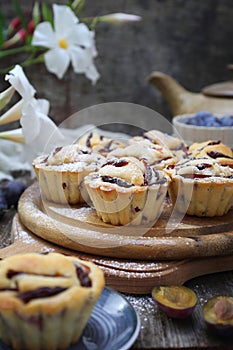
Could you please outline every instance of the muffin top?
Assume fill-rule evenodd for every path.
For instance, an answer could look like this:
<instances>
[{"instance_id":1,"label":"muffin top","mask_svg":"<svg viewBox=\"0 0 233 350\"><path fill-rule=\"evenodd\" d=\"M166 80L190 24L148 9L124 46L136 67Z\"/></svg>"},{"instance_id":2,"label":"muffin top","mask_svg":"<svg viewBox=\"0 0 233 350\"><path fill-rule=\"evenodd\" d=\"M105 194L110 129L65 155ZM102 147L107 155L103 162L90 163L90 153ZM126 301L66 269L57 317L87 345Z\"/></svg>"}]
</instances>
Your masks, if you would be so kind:
<instances>
[{"instance_id":1,"label":"muffin top","mask_svg":"<svg viewBox=\"0 0 233 350\"><path fill-rule=\"evenodd\" d=\"M140 142L145 141L149 142L153 144L160 145L167 148L172 151L184 150L187 148L186 147L183 141L178 138L162 132L158 130L151 130L146 132L141 136L136 136L130 139L130 143L133 142Z\"/></svg>"},{"instance_id":2,"label":"muffin top","mask_svg":"<svg viewBox=\"0 0 233 350\"><path fill-rule=\"evenodd\" d=\"M102 142L110 140L108 138L95 132L90 132L79 139L77 140L77 144L88 147L89 148L93 148L93 147L98 145Z\"/></svg>"},{"instance_id":3,"label":"muffin top","mask_svg":"<svg viewBox=\"0 0 233 350\"><path fill-rule=\"evenodd\" d=\"M55 306L65 302L69 305L69 298L73 297L74 293L79 294L81 299L83 293L90 293L90 290L103 287L104 283L102 272L97 269L93 263L90 263L74 257L65 256L59 253L40 254L36 253L29 253L25 254L20 254L11 256L0 261L0 309L10 310L16 307L29 308L31 309L40 307L45 304L48 311L55 312ZM70 300L71 305L74 302ZM95 279L99 278L99 282Z\"/></svg>"},{"instance_id":4,"label":"muffin top","mask_svg":"<svg viewBox=\"0 0 233 350\"><path fill-rule=\"evenodd\" d=\"M98 172L94 173L87 177L87 181L91 180L95 182L95 185L99 185L100 183L104 183L113 186L119 186L123 188L129 188L133 186L137 187L142 186L148 186L160 183L164 183L168 181L163 172L150 167L148 163L144 160L140 160L136 158L132 157L125 157L117 159L112 159L107 162L100 168Z\"/></svg>"},{"instance_id":5,"label":"muffin top","mask_svg":"<svg viewBox=\"0 0 233 350\"><path fill-rule=\"evenodd\" d=\"M223 166L213 159L209 158L194 158L179 162L174 166L167 166L166 171L172 175L177 175L188 178L198 178L219 177L223 177L233 179L233 170L227 166Z\"/></svg>"},{"instance_id":6,"label":"muffin top","mask_svg":"<svg viewBox=\"0 0 233 350\"><path fill-rule=\"evenodd\" d=\"M155 145L150 142L143 142L143 141L136 144L138 145L132 144L129 145L124 148L118 148L114 150L108 154L108 157L134 157L138 159L144 159L150 165L155 165L156 163L160 163L161 161L171 159L173 156L172 152L167 148L160 145Z\"/></svg>"},{"instance_id":7,"label":"muffin top","mask_svg":"<svg viewBox=\"0 0 233 350\"><path fill-rule=\"evenodd\" d=\"M232 149L228 146L224 144L219 140L207 140L209 141L199 143L195 143L191 145L190 144L189 150L190 156L193 157L197 158L201 158L205 157L215 159L219 164L232 167L233 169L233 153Z\"/></svg>"},{"instance_id":8,"label":"muffin top","mask_svg":"<svg viewBox=\"0 0 233 350\"><path fill-rule=\"evenodd\" d=\"M85 169L92 171L96 170L106 161L104 157L100 154L92 153L90 149L84 146L76 144L66 145L68 146L59 147L55 148L49 155L45 155L37 157L33 162L33 166L37 168L42 168L46 167L48 169L60 171L81 171Z\"/></svg>"},{"instance_id":9,"label":"muffin top","mask_svg":"<svg viewBox=\"0 0 233 350\"><path fill-rule=\"evenodd\" d=\"M155 144L159 144L164 146L170 149L170 150L177 151L186 148L182 140L178 138L162 132L158 130L151 130L149 131L144 133L143 136L148 139Z\"/></svg>"},{"instance_id":10,"label":"muffin top","mask_svg":"<svg viewBox=\"0 0 233 350\"><path fill-rule=\"evenodd\" d=\"M78 144L85 146L89 148L95 153L99 153L105 156L106 155L113 150L117 148L121 148L125 147L125 144L115 139L109 138L101 135L95 132L90 132L92 133L87 134L77 141L77 145Z\"/></svg>"},{"instance_id":11,"label":"muffin top","mask_svg":"<svg viewBox=\"0 0 233 350\"><path fill-rule=\"evenodd\" d=\"M149 131L144 133L143 136L137 136L130 139L129 142L131 144L135 144L135 142L145 145L151 146L152 145L156 146L160 146L168 150L173 158L174 161L176 162L187 157L187 148L183 141L178 138L175 137L165 133L163 133L157 130L151 130Z\"/></svg>"},{"instance_id":12,"label":"muffin top","mask_svg":"<svg viewBox=\"0 0 233 350\"><path fill-rule=\"evenodd\" d=\"M91 153L90 149L86 147L76 144L66 145L68 146L59 147L55 148L48 156L46 160L47 165L58 165L77 162L78 161L80 161L80 159L85 158L85 155L90 155Z\"/></svg>"},{"instance_id":13,"label":"muffin top","mask_svg":"<svg viewBox=\"0 0 233 350\"><path fill-rule=\"evenodd\" d=\"M109 161L102 166L99 171L99 175L102 176L108 176L114 178L119 178L126 181L131 184L134 185L142 186L144 184L144 180L145 168L144 164L137 159L135 158L130 157L126 157L120 159Z\"/></svg>"}]
</instances>

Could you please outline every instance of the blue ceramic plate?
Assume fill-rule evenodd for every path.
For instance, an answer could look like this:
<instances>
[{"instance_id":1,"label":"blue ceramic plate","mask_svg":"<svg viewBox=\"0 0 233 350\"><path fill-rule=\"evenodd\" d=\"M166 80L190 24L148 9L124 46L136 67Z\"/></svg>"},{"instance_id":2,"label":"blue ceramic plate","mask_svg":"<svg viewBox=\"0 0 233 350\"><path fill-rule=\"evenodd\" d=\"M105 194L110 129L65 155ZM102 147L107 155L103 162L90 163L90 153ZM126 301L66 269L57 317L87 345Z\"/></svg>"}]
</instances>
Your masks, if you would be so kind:
<instances>
[{"instance_id":1,"label":"blue ceramic plate","mask_svg":"<svg viewBox=\"0 0 233 350\"><path fill-rule=\"evenodd\" d=\"M131 304L127 301L123 295L109 288L105 288L102 293L93 311L90 319L79 342L69 347L69 350L127 350L133 345L140 331L140 323L139 318ZM12 350L12 348L6 345L0 340L0 350Z\"/></svg>"}]
</instances>

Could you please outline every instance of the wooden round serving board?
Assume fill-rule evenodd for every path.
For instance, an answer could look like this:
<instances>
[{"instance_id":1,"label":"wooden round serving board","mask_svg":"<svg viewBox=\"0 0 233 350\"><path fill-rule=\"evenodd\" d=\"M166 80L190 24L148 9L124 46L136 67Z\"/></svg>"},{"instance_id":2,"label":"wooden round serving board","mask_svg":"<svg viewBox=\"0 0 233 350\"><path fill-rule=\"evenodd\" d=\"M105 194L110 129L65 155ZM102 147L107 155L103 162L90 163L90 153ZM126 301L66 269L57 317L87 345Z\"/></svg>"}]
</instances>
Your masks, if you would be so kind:
<instances>
[{"instance_id":1,"label":"wooden round serving board","mask_svg":"<svg viewBox=\"0 0 233 350\"><path fill-rule=\"evenodd\" d=\"M87 254L62 247L44 240L28 230L21 222L17 214L14 218L12 228L12 239L13 243L7 247L0 250L0 258L4 258L11 255L32 252L44 253L54 251L68 255L74 255L85 260L92 261L102 269L105 275L106 285L114 289L124 293L139 294L147 294L151 293L153 287L157 285L181 285L188 280L195 277L216 272L226 271L233 269L233 255L212 257L193 259L187 259L168 261L152 261L124 259L116 259Z\"/></svg>"},{"instance_id":2,"label":"wooden round serving board","mask_svg":"<svg viewBox=\"0 0 233 350\"><path fill-rule=\"evenodd\" d=\"M189 216L184 217L180 224L171 232L166 232L166 225L171 213L171 206L167 203L160 218L153 227L143 227L128 226L118 227L105 224L97 218L94 210L89 207L66 207L43 202L41 200L38 183L35 183L27 189L21 197L18 206L18 212L20 220L25 227L39 237L60 246L87 254L91 254L114 258L140 260L176 260L201 257L219 256L232 254L233 250L233 211L221 218L197 218Z\"/></svg>"}]
</instances>

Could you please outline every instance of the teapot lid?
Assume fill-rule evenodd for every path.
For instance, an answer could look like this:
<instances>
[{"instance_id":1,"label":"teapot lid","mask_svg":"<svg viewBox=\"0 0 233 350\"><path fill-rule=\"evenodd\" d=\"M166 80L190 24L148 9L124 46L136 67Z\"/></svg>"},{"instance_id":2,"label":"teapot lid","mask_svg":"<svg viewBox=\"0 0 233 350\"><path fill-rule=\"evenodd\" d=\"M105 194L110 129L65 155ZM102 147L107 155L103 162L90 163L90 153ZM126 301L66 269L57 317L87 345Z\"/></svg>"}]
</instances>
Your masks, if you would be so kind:
<instances>
[{"instance_id":1,"label":"teapot lid","mask_svg":"<svg viewBox=\"0 0 233 350\"><path fill-rule=\"evenodd\" d=\"M229 80L231 81L228 81L217 83L207 86L202 89L202 93L207 96L218 97L233 97L233 80ZM233 64L228 65L228 67L229 70L233 70Z\"/></svg>"}]
</instances>

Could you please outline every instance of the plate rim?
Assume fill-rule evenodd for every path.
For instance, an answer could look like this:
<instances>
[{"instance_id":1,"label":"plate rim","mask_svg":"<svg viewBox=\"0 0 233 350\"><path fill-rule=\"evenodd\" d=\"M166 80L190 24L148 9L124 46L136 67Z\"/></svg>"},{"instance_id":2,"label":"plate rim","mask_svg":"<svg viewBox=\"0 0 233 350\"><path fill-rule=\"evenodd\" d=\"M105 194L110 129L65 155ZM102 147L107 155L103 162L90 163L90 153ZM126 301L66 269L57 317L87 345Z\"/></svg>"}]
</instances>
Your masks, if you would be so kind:
<instances>
[{"instance_id":1,"label":"plate rim","mask_svg":"<svg viewBox=\"0 0 233 350\"><path fill-rule=\"evenodd\" d=\"M114 294L124 300L124 301L129 307L131 311L131 315L132 313L135 317L135 326L133 332L133 333L127 341L119 348L116 350L128 350L135 342L139 334L141 327L141 323L140 318L137 312L133 306L130 302L126 297L125 295L124 295L120 292L110 287L106 286L105 286L101 294L99 298L101 298L101 295L103 295L104 291L106 291L108 292L108 296L114 295ZM80 339L81 342L83 336L83 334ZM109 313L110 317L112 317L111 313ZM100 350L105 350L104 348ZM85 328L84 331L82 332L85 332Z\"/></svg>"}]
</instances>

